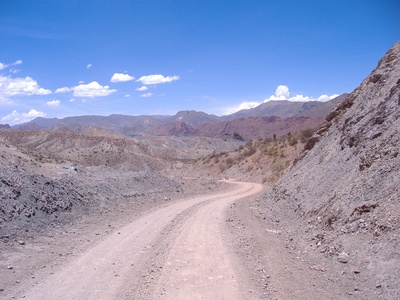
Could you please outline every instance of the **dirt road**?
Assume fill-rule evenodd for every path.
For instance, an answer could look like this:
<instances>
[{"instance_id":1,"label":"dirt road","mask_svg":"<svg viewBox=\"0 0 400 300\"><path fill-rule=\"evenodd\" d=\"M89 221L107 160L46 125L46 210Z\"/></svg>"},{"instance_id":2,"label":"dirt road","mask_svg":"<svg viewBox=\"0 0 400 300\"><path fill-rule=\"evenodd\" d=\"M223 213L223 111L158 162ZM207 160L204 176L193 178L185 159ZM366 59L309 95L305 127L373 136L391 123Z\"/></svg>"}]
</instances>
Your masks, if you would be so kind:
<instances>
[{"instance_id":1,"label":"dirt road","mask_svg":"<svg viewBox=\"0 0 400 300\"><path fill-rule=\"evenodd\" d=\"M166 205L144 215L109 236L71 261L55 273L50 275L23 296L27 299L244 299L248 298L250 280L245 271L240 266L241 262L227 243L225 238L227 221L224 211L235 201L262 192L262 186L254 183L232 183L232 188L228 191L213 195L196 197Z\"/></svg>"}]
</instances>

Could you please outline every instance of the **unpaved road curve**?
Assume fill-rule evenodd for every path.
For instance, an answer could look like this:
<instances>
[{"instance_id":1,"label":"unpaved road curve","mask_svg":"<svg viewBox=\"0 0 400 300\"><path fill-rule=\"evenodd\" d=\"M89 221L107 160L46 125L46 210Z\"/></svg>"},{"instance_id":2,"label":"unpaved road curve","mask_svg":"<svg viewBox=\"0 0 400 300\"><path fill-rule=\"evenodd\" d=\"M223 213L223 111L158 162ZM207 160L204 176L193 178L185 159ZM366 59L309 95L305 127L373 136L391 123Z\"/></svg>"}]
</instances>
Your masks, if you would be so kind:
<instances>
[{"instance_id":1,"label":"unpaved road curve","mask_svg":"<svg viewBox=\"0 0 400 300\"><path fill-rule=\"evenodd\" d=\"M25 299L196 299L246 299L249 288L246 274L237 267L238 258L226 243L224 238L226 222L225 211L234 201L260 193L263 187L259 184L234 182L230 190L210 196L192 198L170 204L144 215L111 235L69 263L54 274L50 275L41 283L25 294Z\"/></svg>"}]
</instances>

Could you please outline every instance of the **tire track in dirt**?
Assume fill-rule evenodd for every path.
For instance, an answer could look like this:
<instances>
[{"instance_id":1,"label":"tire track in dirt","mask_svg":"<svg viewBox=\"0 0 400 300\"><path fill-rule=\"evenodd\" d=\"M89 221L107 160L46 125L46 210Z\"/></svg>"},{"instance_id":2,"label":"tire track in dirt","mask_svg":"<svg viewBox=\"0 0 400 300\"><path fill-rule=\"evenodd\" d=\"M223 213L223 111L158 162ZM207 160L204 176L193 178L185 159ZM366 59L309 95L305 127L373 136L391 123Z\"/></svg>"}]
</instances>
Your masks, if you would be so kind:
<instances>
[{"instance_id":1,"label":"tire track in dirt","mask_svg":"<svg viewBox=\"0 0 400 300\"><path fill-rule=\"evenodd\" d=\"M240 295L240 287L236 279L235 262L224 244L221 227L225 221L222 213L230 203L241 198L260 192L263 188L259 185L250 183L235 183L229 192L220 193L210 196L197 197L169 204L143 216L117 231L69 263L55 274L51 275L24 295L25 299L116 299L126 296L132 288L137 291L144 289L142 278L148 265L155 255L153 248L166 228L171 228L172 231L168 238L170 246L163 255L167 260L156 282L151 283L154 294L149 296L150 299L177 299L181 298L202 299L243 299ZM180 214L184 215L186 211L190 211L181 226L171 226L175 218ZM178 267L181 272L172 272L173 264L178 258L186 264ZM183 287L177 290L176 286ZM191 273L191 277L185 278Z\"/></svg>"},{"instance_id":2,"label":"tire track in dirt","mask_svg":"<svg viewBox=\"0 0 400 300\"><path fill-rule=\"evenodd\" d=\"M238 189L220 199L201 206L190 218L185 224L175 242L171 248L161 275L157 283L156 292L151 299L246 299L250 297L249 292L250 288L247 274L242 274L242 270L238 268L238 262L233 250L226 244L225 233L226 220L225 211L229 205L235 201L262 190L261 185L246 183L240 183Z\"/></svg>"}]
</instances>

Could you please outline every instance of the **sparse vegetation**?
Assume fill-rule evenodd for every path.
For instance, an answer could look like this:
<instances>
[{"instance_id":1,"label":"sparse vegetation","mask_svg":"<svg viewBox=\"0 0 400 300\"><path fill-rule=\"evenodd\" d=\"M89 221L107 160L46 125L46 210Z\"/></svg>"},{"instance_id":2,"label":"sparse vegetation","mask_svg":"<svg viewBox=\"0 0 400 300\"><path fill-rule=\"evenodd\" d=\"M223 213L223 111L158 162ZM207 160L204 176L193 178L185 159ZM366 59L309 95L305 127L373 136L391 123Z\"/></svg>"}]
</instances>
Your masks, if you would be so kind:
<instances>
[{"instance_id":1,"label":"sparse vegetation","mask_svg":"<svg viewBox=\"0 0 400 300\"><path fill-rule=\"evenodd\" d=\"M304 145L312 135L315 129L309 128L296 133L291 133L279 138L275 135L270 138L259 139L251 141L246 144L239 147L235 151L229 152L213 153L212 155L199 159L193 168L198 170L197 163L207 170L209 174L212 169L211 174L228 177L242 177L255 180L264 183L269 183L274 182L281 177L290 165L292 160L299 155Z\"/></svg>"}]
</instances>

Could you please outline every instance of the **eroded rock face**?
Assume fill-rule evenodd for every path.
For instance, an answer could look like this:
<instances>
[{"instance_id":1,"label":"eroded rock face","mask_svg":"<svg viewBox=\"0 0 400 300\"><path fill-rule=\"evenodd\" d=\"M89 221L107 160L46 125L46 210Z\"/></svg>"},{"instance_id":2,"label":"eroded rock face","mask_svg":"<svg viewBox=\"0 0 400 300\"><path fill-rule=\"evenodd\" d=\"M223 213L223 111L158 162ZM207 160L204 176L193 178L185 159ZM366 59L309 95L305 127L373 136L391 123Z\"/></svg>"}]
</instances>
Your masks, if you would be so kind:
<instances>
[{"instance_id":1,"label":"eroded rock face","mask_svg":"<svg viewBox=\"0 0 400 300\"><path fill-rule=\"evenodd\" d=\"M270 209L270 213L280 219L281 223L304 240L314 237L311 241L318 243L319 252L336 257L343 251L349 254L349 263L361 264L375 272L369 280L374 288L380 282L389 282L386 295L390 297L400 294L395 285L400 286L400 255L397 249L400 241L400 74L400 42L397 42L380 61L376 69L331 113L327 117L325 122L312 138L305 151L290 170L264 199ZM314 238L323 235L322 239Z\"/></svg>"}]
</instances>

